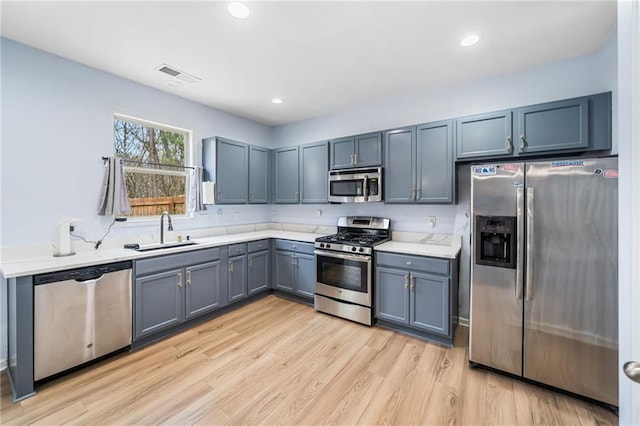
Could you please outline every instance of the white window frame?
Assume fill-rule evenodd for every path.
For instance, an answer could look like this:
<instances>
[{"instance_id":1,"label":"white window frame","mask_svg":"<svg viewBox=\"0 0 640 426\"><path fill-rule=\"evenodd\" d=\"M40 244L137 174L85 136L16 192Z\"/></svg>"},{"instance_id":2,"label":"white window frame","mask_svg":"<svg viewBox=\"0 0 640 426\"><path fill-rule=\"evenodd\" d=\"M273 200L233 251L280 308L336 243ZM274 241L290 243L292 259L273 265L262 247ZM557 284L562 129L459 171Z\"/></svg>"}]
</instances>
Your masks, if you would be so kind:
<instances>
[{"instance_id":1,"label":"white window frame","mask_svg":"<svg viewBox=\"0 0 640 426\"><path fill-rule=\"evenodd\" d=\"M135 123L167 131L181 133L185 134L184 149L185 167L194 167L190 164L194 156L192 151L193 145L193 132L192 130L144 119L121 113L113 112L111 121L112 149L115 156L115 134L113 130L113 126L116 120L121 120ZM168 169L168 170L153 169L135 166L128 166L126 161L124 167L125 175L127 172L134 173L155 174L169 176L185 176L185 214L173 215L171 217L180 218L189 218L193 216L188 210L188 200L190 184L190 168L185 168L181 171ZM151 216L133 216L128 218L128 221L137 222L138 223L160 217L158 214Z\"/></svg>"}]
</instances>

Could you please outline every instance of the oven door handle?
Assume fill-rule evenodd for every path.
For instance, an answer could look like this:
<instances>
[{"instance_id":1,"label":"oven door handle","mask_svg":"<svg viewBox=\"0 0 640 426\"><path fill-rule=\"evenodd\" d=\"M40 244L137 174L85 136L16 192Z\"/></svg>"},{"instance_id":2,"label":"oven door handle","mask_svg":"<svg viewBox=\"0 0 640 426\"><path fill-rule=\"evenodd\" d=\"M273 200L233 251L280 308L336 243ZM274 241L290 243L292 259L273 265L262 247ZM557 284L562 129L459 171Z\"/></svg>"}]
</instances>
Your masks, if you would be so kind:
<instances>
[{"instance_id":1,"label":"oven door handle","mask_svg":"<svg viewBox=\"0 0 640 426\"><path fill-rule=\"evenodd\" d=\"M334 252L329 252L325 251L315 250L314 253L316 255L343 259L347 260L351 260L370 263L372 259L371 256L352 254L346 254Z\"/></svg>"}]
</instances>

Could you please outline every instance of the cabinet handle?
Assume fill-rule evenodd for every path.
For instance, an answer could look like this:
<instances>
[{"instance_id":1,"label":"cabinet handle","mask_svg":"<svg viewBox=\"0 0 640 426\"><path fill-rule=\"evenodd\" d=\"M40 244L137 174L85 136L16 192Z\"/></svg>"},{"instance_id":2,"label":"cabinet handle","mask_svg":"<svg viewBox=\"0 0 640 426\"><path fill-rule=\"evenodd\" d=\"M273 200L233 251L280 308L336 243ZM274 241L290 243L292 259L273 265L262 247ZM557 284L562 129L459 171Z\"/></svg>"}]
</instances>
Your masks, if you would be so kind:
<instances>
[{"instance_id":1,"label":"cabinet handle","mask_svg":"<svg viewBox=\"0 0 640 426\"><path fill-rule=\"evenodd\" d=\"M412 265L412 261L410 260L409 259L406 263L406 265L411 266Z\"/></svg>"},{"instance_id":2,"label":"cabinet handle","mask_svg":"<svg viewBox=\"0 0 640 426\"><path fill-rule=\"evenodd\" d=\"M249 262L248 264L249 268L252 268L253 267L252 262L253 258L249 258Z\"/></svg>"},{"instance_id":3,"label":"cabinet handle","mask_svg":"<svg viewBox=\"0 0 640 426\"><path fill-rule=\"evenodd\" d=\"M187 273L187 278L186 283L187 285L191 285L192 284L191 277L191 270L188 270Z\"/></svg>"},{"instance_id":4,"label":"cabinet handle","mask_svg":"<svg viewBox=\"0 0 640 426\"><path fill-rule=\"evenodd\" d=\"M421 188L419 185L416 189L416 202L421 196Z\"/></svg>"},{"instance_id":5,"label":"cabinet handle","mask_svg":"<svg viewBox=\"0 0 640 426\"><path fill-rule=\"evenodd\" d=\"M353 160L353 165L356 166L357 166L358 162L357 154L353 154L354 162Z\"/></svg>"},{"instance_id":6,"label":"cabinet handle","mask_svg":"<svg viewBox=\"0 0 640 426\"><path fill-rule=\"evenodd\" d=\"M239 253L240 251L240 249L238 248L236 248L236 253Z\"/></svg>"},{"instance_id":7,"label":"cabinet handle","mask_svg":"<svg viewBox=\"0 0 640 426\"><path fill-rule=\"evenodd\" d=\"M297 190L295 193L295 201L298 202L299 200L299 193Z\"/></svg>"},{"instance_id":8,"label":"cabinet handle","mask_svg":"<svg viewBox=\"0 0 640 426\"><path fill-rule=\"evenodd\" d=\"M415 278L416 280L415 276L411 276L411 279L410 277L411 282L410 289L413 290L415 289Z\"/></svg>"},{"instance_id":9,"label":"cabinet handle","mask_svg":"<svg viewBox=\"0 0 640 426\"><path fill-rule=\"evenodd\" d=\"M232 262L229 262L229 272L232 273L234 272L234 262L230 261Z\"/></svg>"},{"instance_id":10,"label":"cabinet handle","mask_svg":"<svg viewBox=\"0 0 640 426\"><path fill-rule=\"evenodd\" d=\"M513 151L512 135L509 135L507 138L507 143L506 148L508 153L512 153Z\"/></svg>"},{"instance_id":11,"label":"cabinet handle","mask_svg":"<svg viewBox=\"0 0 640 426\"><path fill-rule=\"evenodd\" d=\"M253 201L253 194L251 191L249 194L249 201Z\"/></svg>"},{"instance_id":12,"label":"cabinet handle","mask_svg":"<svg viewBox=\"0 0 640 426\"><path fill-rule=\"evenodd\" d=\"M178 287L182 287L183 286L182 281L182 273L180 272L178 272L177 277L177 283Z\"/></svg>"},{"instance_id":13,"label":"cabinet handle","mask_svg":"<svg viewBox=\"0 0 640 426\"><path fill-rule=\"evenodd\" d=\"M409 276L408 274L404 276L404 282L405 280L404 287L406 289L410 288L409 287Z\"/></svg>"},{"instance_id":14,"label":"cabinet handle","mask_svg":"<svg viewBox=\"0 0 640 426\"><path fill-rule=\"evenodd\" d=\"M352 166L355 165L355 154L351 154L351 164Z\"/></svg>"},{"instance_id":15,"label":"cabinet handle","mask_svg":"<svg viewBox=\"0 0 640 426\"><path fill-rule=\"evenodd\" d=\"M519 152L523 153L526 147L526 139L524 134L523 132L520 136L521 143L520 144L519 148Z\"/></svg>"}]
</instances>

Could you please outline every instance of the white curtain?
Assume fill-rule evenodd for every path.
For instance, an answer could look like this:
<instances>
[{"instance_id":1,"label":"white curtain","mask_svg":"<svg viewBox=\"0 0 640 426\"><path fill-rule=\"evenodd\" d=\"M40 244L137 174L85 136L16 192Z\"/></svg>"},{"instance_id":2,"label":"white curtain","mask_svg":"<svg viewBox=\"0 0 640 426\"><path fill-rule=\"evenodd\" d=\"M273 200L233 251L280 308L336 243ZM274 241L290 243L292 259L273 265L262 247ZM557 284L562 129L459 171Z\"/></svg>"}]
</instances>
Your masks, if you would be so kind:
<instances>
[{"instance_id":1,"label":"white curtain","mask_svg":"<svg viewBox=\"0 0 640 426\"><path fill-rule=\"evenodd\" d=\"M203 177L203 167L196 167L190 172L189 186L188 209L189 212L193 212L204 211L205 207L203 203L202 187Z\"/></svg>"},{"instance_id":2,"label":"white curtain","mask_svg":"<svg viewBox=\"0 0 640 426\"><path fill-rule=\"evenodd\" d=\"M104 163L104 177L102 185L100 198L98 206L98 215L107 216L115 216L126 215L130 213L131 209L125 182L123 160L112 157L108 157Z\"/></svg>"}]
</instances>

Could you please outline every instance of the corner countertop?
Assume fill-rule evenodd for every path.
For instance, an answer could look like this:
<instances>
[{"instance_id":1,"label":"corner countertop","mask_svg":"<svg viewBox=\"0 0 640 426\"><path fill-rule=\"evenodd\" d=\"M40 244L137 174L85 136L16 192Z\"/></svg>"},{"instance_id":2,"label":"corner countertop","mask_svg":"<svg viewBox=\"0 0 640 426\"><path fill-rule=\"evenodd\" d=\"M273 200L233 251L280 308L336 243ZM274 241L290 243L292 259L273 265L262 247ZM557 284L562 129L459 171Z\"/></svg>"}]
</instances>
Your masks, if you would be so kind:
<instances>
[{"instance_id":1,"label":"corner countertop","mask_svg":"<svg viewBox=\"0 0 640 426\"><path fill-rule=\"evenodd\" d=\"M375 251L435 257L451 259L455 259L461 250L461 236L449 234L422 234L402 232L394 232L391 241L375 246Z\"/></svg>"},{"instance_id":2,"label":"corner countertop","mask_svg":"<svg viewBox=\"0 0 640 426\"><path fill-rule=\"evenodd\" d=\"M143 252L123 248L123 242L113 242L111 247L102 246L99 250L86 249L79 251L74 256L62 257L54 257L51 245L2 248L2 257L0 263L0 274L5 278L12 278L122 261L154 257L264 239L282 239L313 243L316 238L336 232L335 228L308 225L258 224L225 228L215 228L202 231L210 235L194 236L195 245L184 246ZM461 250L461 239L460 235L440 234L424 234L404 232L393 232L393 240L375 247L377 251L454 259ZM218 235L210 236L211 232Z\"/></svg>"}]
</instances>

